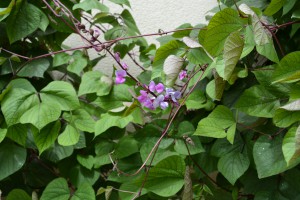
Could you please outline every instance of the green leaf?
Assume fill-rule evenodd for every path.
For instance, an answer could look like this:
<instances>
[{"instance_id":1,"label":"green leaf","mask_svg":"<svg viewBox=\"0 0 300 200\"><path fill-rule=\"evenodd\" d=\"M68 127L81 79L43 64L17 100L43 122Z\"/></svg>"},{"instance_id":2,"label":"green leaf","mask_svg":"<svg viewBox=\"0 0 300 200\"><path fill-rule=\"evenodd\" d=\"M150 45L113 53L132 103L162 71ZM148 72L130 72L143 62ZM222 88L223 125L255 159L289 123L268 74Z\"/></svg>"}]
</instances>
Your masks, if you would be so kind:
<instances>
[{"instance_id":1,"label":"green leaf","mask_svg":"<svg viewBox=\"0 0 300 200\"><path fill-rule=\"evenodd\" d=\"M92 72L87 72L82 76L82 80L79 88L78 95L80 96L84 94L97 93L97 96L104 96L108 94L109 94L113 84L113 81L108 77L102 74L101 72L97 71L90 71Z\"/></svg>"},{"instance_id":2,"label":"green leaf","mask_svg":"<svg viewBox=\"0 0 300 200\"><path fill-rule=\"evenodd\" d=\"M284 128L289 126L298 121L299 121L300 117L300 113L299 111L293 112L294 111L289 111L279 108L281 109L276 110L275 115L274 114L273 120L274 124L278 127L284 127Z\"/></svg>"},{"instance_id":3,"label":"green leaf","mask_svg":"<svg viewBox=\"0 0 300 200\"><path fill-rule=\"evenodd\" d=\"M139 151L138 143L134 138L130 137L123 137L118 143L115 148L114 155L116 155L117 158L120 159L128 156Z\"/></svg>"},{"instance_id":4,"label":"green leaf","mask_svg":"<svg viewBox=\"0 0 300 200\"><path fill-rule=\"evenodd\" d=\"M73 60L69 65L68 64L67 70L78 75L79 77L81 72L85 67L86 67L88 63L87 58L82 52L78 50L79 51L75 51L72 56Z\"/></svg>"},{"instance_id":5,"label":"green leaf","mask_svg":"<svg viewBox=\"0 0 300 200\"><path fill-rule=\"evenodd\" d=\"M73 151L73 146L61 146L56 143L55 142L54 146L49 149L46 150L42 155L47 159L53 162L57 162L63 159L72 155Z\"/></svg>"},{"instance_id":6,"label":"green leaf","mask_svg":"<svg viewBox=\"0 0 300 200\"><path fill-rule=\"evenodd\" d=\"M256 49L258 53L264 56L270 60L277 63L279 62L278 56L273 43L272 41L271 43L269 43L262 45L256 45Z\"/></svg>"},{"instance_id":7,"label":"green leaf","mask_svg":"<svg viewBox=\"0 0 300 200\"><path fill-rule=\"evenodd\" d=\"M153 63L153 69L152 76L151 78L153 79L157 77L161 77L161 70L162 72L164 62L167 57L171 55L177 55L177 56L184 52L184 48L183 50L184 44L181 42L176 40L172 40L158 48L155 54L154 60Z\"/></svg>"},{"instance_id":8,"label":"green leaf","mask_svg":"<svg viewBox=\"0 0 300 200\"><path fill-rule=\"evenodd\" d=\"M134 20L134 19L131 14L126 8L121 14L121 16L123 20L123 21L128 28L138 34L141 34Z\"/></svg>"},{"instance_id":9,"label":"green leaf","mask_svg":"<svg viewBox=\"0 0 300 200\"><path fill-rule=\"evenodd\" d=\"M96 0L86 0L81 2L77 4L76 4L73 6L73 10L77 9L81 9L85 11L89 11L93 9L97 9L103 12L108 12L109 10L109 8L103 4Z\"/></svg>"},{"instance_id":10,"label":"green leaf","mask_svg":"<svg viewBox=\"0 0 300 200\"><path fill-rule=\"evenodd\" d=\"M43 193L40 200L54 200L52 199L59 200L68 200L70 196L70 192L69 190L67 181L63 178L56 178L48 184Z\"/></svg>"},{"instance_id":11,"label":"green leaf","mask_svg":"<svg viewBox=\"0 0 300 200\"><path fill-rule=\"evenodd\" d=\"M206 99L205 95L204 94L201 90L195 90L190 94L185 103L186 106L188 110L194 109L198 109L205 108L210 101Z\"/></svg>"},{"instance_id":12,"label":"green leaf","mask_svg":"<svg viewBox=\"0 0 300 200\"><path fill-rule=\"evenodd\" d=\"M171 87L173 86L178 78L178 76L181 70L181 66L183 65L184 61L184 59L173 55L171 55L166 58L166 59L163 66L163 71L166 76L166 86Z\"/></svg>"},{"instance_id":13,"label":"green leaf","mask_svg":"<svg viewBox=\"0 0 300 200\"><path fill-rule=\"evenodd\" d=\"M282 145L282 138L278 136L272 139L269 138L271 137L265 136L261 136L255 143L253 149L253 154L254 160L258 174L258 178L263 178L278 174L286 170L287 169L287 165L284 158L281 147Z\"/></svg>"},{"instance_id":14,"label":"green leaf","mask_svg":"<svg viewBox=\"0 0 300 200\"><path fill-rule=\"evenodd\" d=\"M190 49L186 56L187 56L188 61L190 61L192 63L197 65L198 64L203 65L209 63L213 62L212 61L211 59L206 53L203 49L204 48L192 48L194 49Z\"/></svg>"},{"instance_id":15,"label":"green leaf","mask_svg":"<svg viewBox=\"0 0 300 200\"><path fill-rule=\"evenodd\" d=\"M15 0L11 0L11 1L8 6L9 7L3 8L2 9L4 10L0 11L0 17L1 15L5 15L9 14L15 5L16 4Z\"/></svg>"},{"instance_id":16,"label":"green leaf","mask_svg":"<svg viewBox=\"0 0 300 200\"><path fill-rule=\"evenodd\" d=\"M223 138L227 136L227 134L231 134L230 135L235 133L235 129L230 129L230 127L235 127L236 123L232 113L230 109L222 105L220 105L214 109L208 116L200 121L194 134L195 135L217 138Z\"/></svg>"},{"instance_id":17,"label":"green leaf","mask_svg":"<svg viewBox=\"0 0 300 200\"><path fill-rule=\"evenodd\" d=\"M95 158L91 155L77 155L77 160L80 164L86 168L91 170L93 167L95 160Z\"/></svg>"},{"instance_id":18,"label":"green leaf","mask_svg":"<svg viewBox=\"0 0 300 200\"><path fill-rule=\"evenodd\" d=\"M268 91L264 87L260 85L256 85L244 91L244 92L240 97L235 105L235 108L252 116L263 117L272 118L274 115L276 110L280 105L279 99Z\"/></svg>"},{"instance_id":19,"label":"green leaf","mask_svg":"<svg viewBox=\"0 0 300 200\"><path fill-rule=\"evenodd\" d=\"M17 88L13 88L6 94L1 102L1 108L7 124L9 128L9 126L16 124L19 122L21 117L24 113L35 105L37 105L39 101L37 95L33 92L26 90Z\"/></svg>"},{"instance_id":20,"label":"green leaf","mask_svg":"<svg viewBox=\"0 0 300 200\"><path fill-rule=\"evenodd\" d=\"M218 169L231 184L234 185L238 178L240 178L246 171L249 167L250 165L250 161L246 152L245 151L242 153L238 150L234 150L236 151L232 151L226 154L221 157L218 163Z\"/></svg>"},{"instance_id":21,"label":"green leaf","mask_svg":"<svg viewBox=\"0 0 300 200\"><path fill-rule=\"evenodd\" d=\"M53 67L56 67L61 65L66 64L71 60L72 56L68 55L70 54L64 53L58 53L60 54L56 54L53 59Z\"/></svg>"},{"instance_id":22,"label":"green leaf","mask_svg":"<svg viewBox=\"0 0 300 200\"><path fill-rule=\"evenodd\" d=\"M58 143L63 146L68 146L75 145L79 140L80 134L78 129L69 124L68 124L65 129L58 137Z\"/></svg>"},{"instance_id":23,"label":"green leaf","mask_svg":"<svg viewBox=\"0 0 300 200\"><path fill-rule=\"evenodd\" d=\"M146 183L145 182L145 187L147 190L152 192L163 197L168 197L174 195L183 187L184 183L185 167L185 163L184 161L181 157L177 156L171 156L161 161L150 170L149 173Z\"/></svg>"},{"instance_id":24,"label":"green leaf","mask_svg":"<svg viewBox=\"0 0 300 200\"><path fill-rule=\"evenodd\" d=\"M283 6L285 4L286 0L272 0L270 4L268 6L264 12L265 15L270 16L271 16L278 12Z\"/></svg>"},{"instance_id":25,"label":"green leaf","mask_svg":"<svg viewBox=\"0 0 300 200\"><path fill-rule=\"evenodd\" d=\"M283 9L283 14L281 15L284 15L288 13L294 6L297 1L298 0L289 0L284 4Z\"/></svg>"},{"instance_id":26,"label":"green leaf","mask_svg":"<svg viewBox=\"0 0 300 200\"><path fill-rule=\"evenodd\" d=\"M13 141L25 147L27 138L28 132L32 131L33 126L32 126L28 124L16 124L12 126L11 126L8 128L6 137L10 138Z\"/></svg>"},{"instance_id":27,"label":"green leaf","mask_svg":"<svg viewBox=\"0 0 300 200\"><path fill-rule=\"evenodd\" d=\"M12 43L25 37L32 33L39 28L42 19L44 19L44 13L38 8L32 4L25 2L22 5L17 8L11 13L7 19L7 33L10 43Z\"/></svg>"},{"instance_id":28,"label":"green leaf","mask_svg":"<svg viewBox=\"0 0 300 200\"><path fill-rule=\"evenodd\" d=\"M284 137L282 147L283 154L286 162L288 166L298 164L300 161L300 128L292 127L286 134Z\"/></svg>"},{"instance_id":29,"label":"green leaf","mask_svg":"<svg viewBox=\"0 0 300 200\"><path fill-rule=\"evenodd\" d=\"M79 107L79 101L78 99L75 91L71 84L63 81L51 81L46 87L42 89L40 95L43 103L44 102L53 102L58 103L61 110L65 110L67 111L75 109Z\"/></svg>"},{"instance_id":30,"label":"green leaf","mask_svg":"<svg viewBox=\"0 0 300 200\"><path fill-rule=\"evenodd\" d=\"M63 115L63 118L73 126L73 127L82 131L90 132L90 133L94 132L95 125L95 121L94 120L88 112L82 109L78 109L69 113L65 112Z\"/></svg>"},{"instance_id":31,"label":"green leaf","mask_svg":"<svg viewBox=\"0 0 300 200\"><path fill-rule=\"evenodd\" d=\"M1 162L0 169L0 180L2 180L7 177L19 170L24 164L26 160L26 153L27 155L26 149L23 148L16 145L12 143L1 143L0 146L0 157L2 164Z\"/></svg>"},{"instance_id":32,"label":"green leaf","mask_svg":"<svg viewBox=\"0 0 300 200\"><path fill-rule=\"evenodd\" d=\"M243 39L241 37L239 32L232 32L225 41L224 48L224 60L225 64L224 73L224 78L225 80L229 80L235 68L235 67L239 60L243 51L244 43Z\"/></svg>"},{"instance_id":33,"label":"green leaf","mask_svg":"<svg viewBox=\"0 0 300 200\"><path fill-rule=\"evenodd\" d=\"M101 97L98 97L93 103L106 110L110 110L125 106L124 105L123 102L132 102L132 96L129 91L130 89L130 87L124 84L120 84L118 85L114 85L113 89L111 90L109 95Z\"/></svg>"},{"instance_id":34,"label":"green leaf","mask_svg":"<svg viewBox=\"0 0 300 200\"><path fill-rule=\"evenodd\" d=\"M243 21L241 20L237 11L233 9L230 8L226 8L214 15L208 24L203 45L206 50L207 51L213 56L215 57L219 55L223 50L224 44L227 37L233 32L242 29L243 25Z\"/></svg>"},{"instance_id":35,"label":"green leaf","mask_svg":"<svg viewBox=\"0 0 300 200\"><path fill-rule=\"evenodd\" d=\"M32 200L31 198L24 190L20 189L14 189L10 192L9 193L6 198L6 200L22 200L20 199L25 200Z\"/></svg>"},{"instance_id":36,"label":"green leaf","mask_svg":"<svg viewBox=\"0 0 300 200\"><path fill-rule=\"evenodd\" d=\"M114 3L118 4L122 6L123 5L127 5L128 7L132 7L130 6L130 2L127 0L108 0Z\"/></svg>"},{"instance_id":37,"label":"green leaf","mask_svg":"<svg viewBox=\"0 0 300 200\"><path fill-rule=\"evenodd\" d=\"M190 142L184 141L182 139L178 139L175 141L174 150L180 154L183 155L193 155L198 154L204 152L205 152L205 150L202 145L200 140L199 137L195 136L192 136L188 138ZM186 145L188 146L189 152L188 151Z\"/></svg>"},{"instance_id":38,"label":"green leaf","mask_svg":"<svg viewBox=\"0 0 300 200\"><path fill-rule=\"evenodd\" d=\"M218 73L214 71L213 70L214 77L215 79L209 82L206 87L206 92L210 98L212 98L214 100L220 101L223 95L223 94L225 87L226 81L224 81L222 77L220 77Z\"/></svg>"},{"instance_id":39,"label":"green leaf","mask_svg":"<svg viewBox=\"0 0 300 200\"><path fill-rule=\"evenodd\" d=\"M0 127L0 143L3 141L6 136L7 132L7 129L1 129Z\"/></svg>"},{"instance_id":40,"label":"green leaf","mask_svg":"<svg viewBox=\"0 0 300 200\"><path fill-rule=\"evenodd\" d=\"M95 193L93 187L88 183L84 183L80 185L72 197L71 200L96 200Z\"/></svg>"},{"instance_id":41,"label":"green leaf","mask_svg":"<svg viewBox=\"0 0 300 200\"><path fill-rule=\"evenodd\" d=\"M181 137L186 136L191 136L195 131L195 129L192 123L188 121L183 121L179 124L178 129L178 131L177 136Z\"/></svg>"},{"instance_id":42,"label":"green leaf","mask_svg":"<svg viewBox=\"0 0 300 200\"><path fill-rule=\"evenodd\" d=\"M126 116L119 115L111 113L108 113L102 114L100 120L97 121L95 125L95 134L96 136L106 131L108 128L116 126L116 127L123 128L127 126L130 122L141 124L143 124L143 120L142 113L140 108L135 108L130 114Z\"/></svg>"},{"instance_id":43,"label":"green leaf","mask_svg":"<svg viewBox=\"0 0 300 200\"><path fill-rule=\"evenodd\" d=\"M21 77L38 77L43 78L44 76L45 71L49 68L50 64L48 60L44 58L40 59L34 60L28 63L19 71L17 75Z\"/></svg>"},{"instance_id":44,"label":"green leaf","mask_svg":"<svg viewBox=\"0 0 300 200\"><path fill-rule=\"evenodd\" d=\"M76 165L78 166L73 167L70 171L69 176L70 180L74 185L78 187L84 183L87 183L91 185L95 185L94 184L98 179L99 181L100 176L100 172L95 170L89 170L83 167Z\"/></svg>"},{"instance_id":45,"label":"green leaf","mask_svg":"<svg viewBox=\"0 0 300 200\"><path fill-rule=\"evenodd\" d=\"M36 146L38 147L39 153L40 155L44 151L50 147L54 144L60 130L61 126L61 125L60 121L56 121L56 122L49 124L43 128L40 132L34 132L33 135Z\"/></svg>"},{"instance_id":46,"label":"green leaf","mask_svg":"<svg viewBox=\"0 0 300 200\"><path fill-rule=\"evenodd\" d=\"M24 113L20 119L20 122L24 124L27 123L29 123L33 125L40 130L45 126L51 122L52 122L58 119L61 113L61 111L58 104L54 103L48 103L42 102L32 107Z\"/></svg>"},{"instance_id":47,"label":"green leaf","mask_svg":"<svg viewBox=\"0 0 300 200\"><path fill-rule=\"evenodd\" d=\"M274 72L273 74L273 78L274 82L272 83L283 82L290 83L295 82L300 80L300 68L299 64L300 60L300 51L295 51L297 52L293 52L285 56L276 67Z\"/></svg>"}]
</instances>

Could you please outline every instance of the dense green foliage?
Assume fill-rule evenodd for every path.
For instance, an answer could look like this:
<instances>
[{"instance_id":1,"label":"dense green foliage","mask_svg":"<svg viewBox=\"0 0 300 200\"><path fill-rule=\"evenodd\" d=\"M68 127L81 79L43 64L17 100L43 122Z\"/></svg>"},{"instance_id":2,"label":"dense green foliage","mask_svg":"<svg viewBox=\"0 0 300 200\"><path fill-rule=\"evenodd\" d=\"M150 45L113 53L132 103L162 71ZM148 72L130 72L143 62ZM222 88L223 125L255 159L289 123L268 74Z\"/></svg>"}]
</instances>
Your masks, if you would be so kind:
<instances>
[{"instance_id":1,"label":"dense green foliage","mask_svg":"<svg viewBox=\"0 0 300 200\"><path fill-rule=\"evenodd\" d=\"M219 0L219 5L210 12L208 25L200 24L195 26L184 24L176 31L152 33L159 37L160 46L149 45L141 34L130 12L130 2L126 0L109 0L123 8L121 13L112 14L104 2L95 0L51 0L0 0L0 161L0 193L8 200L34 200L157 199L262 199L283 200L300 198L300 53L300 2L296 0L236 0ZM95 66L106 57L113 57L114 77L95 70ZM73 33L79 35L86 45L75 49L62 43ZM126 56L132 59L141 70L138 76L131 76L132 65L126 73L127 66L122 59ZM91 51L98 52L95 60L90 57ZM133 50L139 52L138 56L133 54Z\"/></svg>"}]
</instances>

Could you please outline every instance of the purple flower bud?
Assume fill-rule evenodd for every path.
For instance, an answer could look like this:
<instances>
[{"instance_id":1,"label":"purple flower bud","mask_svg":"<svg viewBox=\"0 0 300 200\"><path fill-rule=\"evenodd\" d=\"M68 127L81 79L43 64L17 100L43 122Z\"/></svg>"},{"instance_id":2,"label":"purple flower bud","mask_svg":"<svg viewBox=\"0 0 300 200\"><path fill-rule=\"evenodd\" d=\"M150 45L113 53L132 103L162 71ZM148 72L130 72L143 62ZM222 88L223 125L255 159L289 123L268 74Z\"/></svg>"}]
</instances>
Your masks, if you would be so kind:
<instances>
[{"instance_id":1,"label":"purple flower bud","mask_svg":"<svg viewBox=\"0 0 300 200\"><path fill-rule=\"evenodd\" d=\"M168 106L169 105L168 102L161 102L160 105L161 109L165 110Z\"/></svg>"},{"instance_id":2,"label":"purple flower bud","mask_svg":"<svg viewBox=\"0 0 300 200\"><path fill-rule=\"evenodd\" d=\"M151 92L155 92L155 86L156 86L154 81L151 81L149 85L149 89Z\"/></svg>"},{"instance_id":3,"label":"purple flower bud","mask_svg":"<svg viewBox=\"0 0 300 200\"><path fill-rule=\"evenodd\" d=\"M123 61L122 66L124 69L125 70L129 69L128 68L128 65L124 62Z\"/></svg>"},{"instance_id":4,"label":"purple flower bud","mask_svg":"<svg viewBox=\"0 0 300 200\"><path fill-rule=\"evenodd\" d=\"M115 83L117 84L121 84L125 82L125 78L124 78L127 74L125 70L116 70L115 74L116 76Z\"/></svg>"},{"instance_id":5,"label":"purple flower bud","mask_svg":"<svg viewBox=\"0 0 300 200\"><path fill-rule=\"evenodd\" d=\"M118 52L117 51L114 55L117 62L120 62L120 53Z\"/></svg>"},{"instance_id":6,"label":"purple flower bud","mask_svg":"<svg viewBox=\"0 0 300 200\"><path fill-rule=\"evenodd\" d=\"M99 37L101 33L99 29L97 28L95 28L93 33L93 37L96 38L98 38Z\"/></svg>"},{"instance_id":7,"label":"purple flower bud","mask_svg":"<svg viewBox=\"0 0 300 200\"><path fill-rule=\"evenodd\" d=\"M186 70L182 70L179 74L179 79L182 80L187 77L187 73Z\"/></svg>"},{"instance_id":8,"label":"purple flower bud","mask_svg":"<svg viewBox=\"0 0 300 200\"><path fill-rule=\"evenodd\" d=\"M158 93L162 93L164 90L164 85L162 83L158 83L155 87L155 88Z\"/></svg>"}]
</instances>

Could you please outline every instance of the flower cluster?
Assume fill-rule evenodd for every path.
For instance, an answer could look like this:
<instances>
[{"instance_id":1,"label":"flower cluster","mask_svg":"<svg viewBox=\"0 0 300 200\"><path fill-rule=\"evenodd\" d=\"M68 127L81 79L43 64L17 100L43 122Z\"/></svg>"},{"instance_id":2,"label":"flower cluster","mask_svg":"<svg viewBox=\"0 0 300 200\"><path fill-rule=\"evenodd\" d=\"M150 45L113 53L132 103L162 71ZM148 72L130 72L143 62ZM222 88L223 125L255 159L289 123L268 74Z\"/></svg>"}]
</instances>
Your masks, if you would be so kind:
<instances>
[{"instance_id":1,"label":"flower cluster","mask_svg":"<svg viewBox=\"0 0 300 200\"><path fill-rule=\"evenodd\" d=\"M164 110L169 106L169 102L177 103L177 100L181 98L181 92L177 91L175 91L171 88L165 88L165 86L161 83L155 84L154 81L151 81L148 87L149 91L141 90L140 91L140 96L138 96L138 100L143 106L152 110L154 110L159 107ZM157 94L157 97L154 97L151 93Z\"/></svg>"}]
</instances>

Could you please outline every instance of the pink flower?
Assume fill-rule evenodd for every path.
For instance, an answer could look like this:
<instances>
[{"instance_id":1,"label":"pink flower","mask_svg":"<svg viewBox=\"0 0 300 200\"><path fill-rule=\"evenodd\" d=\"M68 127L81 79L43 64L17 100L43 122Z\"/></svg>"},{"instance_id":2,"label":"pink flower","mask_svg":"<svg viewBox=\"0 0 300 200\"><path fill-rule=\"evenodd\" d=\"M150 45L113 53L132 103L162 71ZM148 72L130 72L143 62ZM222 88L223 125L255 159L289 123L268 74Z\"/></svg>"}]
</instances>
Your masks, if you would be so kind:
<instances>
[{"instance_id":1,"label":"pink flower","mask_svg":"<svg viewBox=\"0 0 300 200\"><path fill-rule=\"evenodd\" d=\"M99 37L101 33L99 29L97 28L95 28L93 33L93 37L96 38L98 38Z\"/></svg>"},{"instance_id":2,"label":"pink flower","mask_svg":"<svg viewBox=\"0 0 300 200\"><path fill-rule=\"evenodd\" d=\"M151 92L155 92L155 86L156 86L154 81L151 81L148 88Z\"/></svg>"},{"instance_id":3,"label":"pink flower","mask_svg":"<svg viewBox=\"0 0 300 200\"><path fill-rule=\"evenodd\" d=\"M182 80L187 77L187 73L186 70L182 70L179 74L179 79Z\"/></svg>"},{"instance_id":4,"label":"pink flower","mask_svg":"<svg viewBox=\"0 0 300 200\"><path fill-rule=\"evenodd\" d=\"M125 70L116 70L115 74L116 76L115 83L117 84L121 84L125 82L125 77L127 74Z\"/></svg>"}]
</instances>

